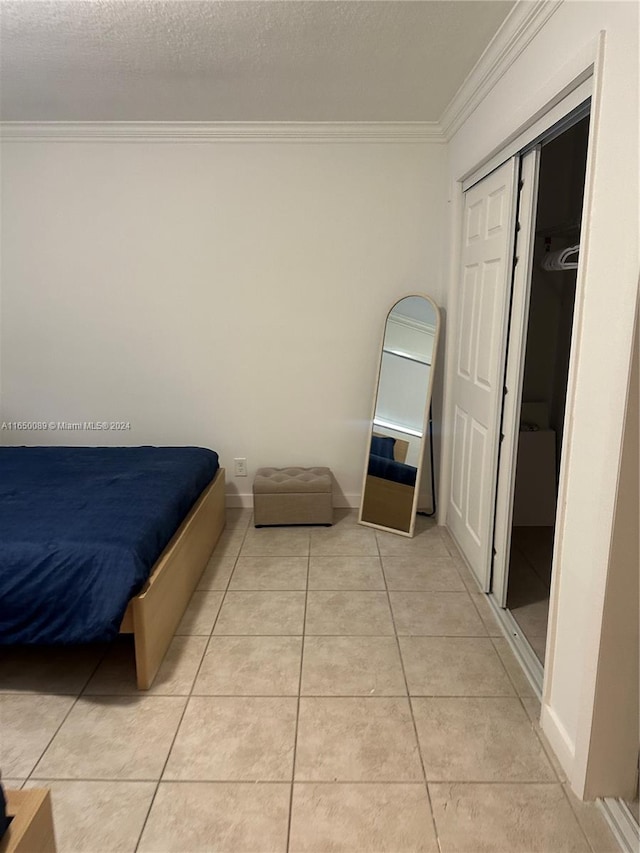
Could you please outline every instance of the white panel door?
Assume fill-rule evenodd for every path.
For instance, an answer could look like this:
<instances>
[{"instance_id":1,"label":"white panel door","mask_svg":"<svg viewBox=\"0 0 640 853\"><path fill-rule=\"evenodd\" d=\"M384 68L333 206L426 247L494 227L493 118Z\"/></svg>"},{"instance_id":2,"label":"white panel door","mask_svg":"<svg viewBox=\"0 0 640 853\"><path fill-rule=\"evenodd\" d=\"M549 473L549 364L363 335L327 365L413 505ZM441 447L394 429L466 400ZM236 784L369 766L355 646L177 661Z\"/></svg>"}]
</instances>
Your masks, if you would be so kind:
<instances>
[{"instance_id":1,"label":"white panel door","mask_svg":"<svg viewBox=\"0 0 640 853\"><path fill-rule=\"evenodd\" d=\"M454 357L452 478L447 523L484 590L489 591L499 439L499 431L506 346L506 329L512 272L517 194L517 158L513 158L466 192L461 249L461 270L458 332Z\"/></svg>"}]
</instances>

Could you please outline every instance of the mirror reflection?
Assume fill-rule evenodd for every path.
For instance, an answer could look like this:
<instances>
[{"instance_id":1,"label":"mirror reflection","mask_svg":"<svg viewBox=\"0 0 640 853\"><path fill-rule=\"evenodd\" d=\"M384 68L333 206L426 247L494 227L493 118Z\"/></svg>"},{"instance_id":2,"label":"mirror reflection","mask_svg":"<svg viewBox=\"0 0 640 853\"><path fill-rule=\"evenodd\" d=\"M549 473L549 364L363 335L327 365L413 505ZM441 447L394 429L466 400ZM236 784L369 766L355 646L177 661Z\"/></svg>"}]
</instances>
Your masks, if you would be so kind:
<instances>
[{"instance_id":1,"label":"mirror reflection","mask_svg":"<svg viewBox=\"0 0 640 853\"><path fill-rule=\"evenodd\" d=\"M413 535L431 397L432 377L436 356L440 317L439 310L430 298L420 295L410 295L397 302L388 314L385 326L365 473L359 522L409 535Z\"/></svg>"}]
</instances>

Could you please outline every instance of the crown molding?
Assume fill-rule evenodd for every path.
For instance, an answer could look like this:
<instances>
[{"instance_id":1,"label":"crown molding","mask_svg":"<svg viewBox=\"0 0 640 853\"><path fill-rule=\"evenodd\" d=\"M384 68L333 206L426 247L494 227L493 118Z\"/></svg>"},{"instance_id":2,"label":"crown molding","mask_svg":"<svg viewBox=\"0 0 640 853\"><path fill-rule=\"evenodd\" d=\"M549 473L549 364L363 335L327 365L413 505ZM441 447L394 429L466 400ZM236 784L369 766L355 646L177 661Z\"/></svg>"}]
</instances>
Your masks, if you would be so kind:
<instances>
[{"instance_id":1,"label":"crown molding","mask_svg":"<svg viewBox=\"0 0 640 853\"><path fill-rule=\"evenodd\" d=\"M452 137L473 112L489 92L509 69L541 29L562 4L565 0L518 0L510 13L442 114L439 122L443 134L447 141Z\"/></svg>"},{"instance_id":2,"label":"crown molding","mask_svg":"<svg viewBox=\"0 0 640 853\"><path fill-rule=\"evenodd\" d=\"M435 325L422 321L418 319L399 314L396 314L388 318L388 322L400 326L421 332L426 332L433 335L435 334Z\"/></svg>"},{"instance_id":3,"label":"crown molding","mask_svg":"<svg viewBox=\"0 0 640 853\"><path fill-rule=\"evenodd\" d=\"M272 122L44 122L39 123L17 122L1 122L0 127L0 140L22 142L54 141L59 142L123 141L128 142L258 142L301 143L328 142L347 143L351 142L390 143L442 143L446 141L438 122L372 123L349 122L337 123L313 122L304 123Z\"/></svg>"}]
</instances>

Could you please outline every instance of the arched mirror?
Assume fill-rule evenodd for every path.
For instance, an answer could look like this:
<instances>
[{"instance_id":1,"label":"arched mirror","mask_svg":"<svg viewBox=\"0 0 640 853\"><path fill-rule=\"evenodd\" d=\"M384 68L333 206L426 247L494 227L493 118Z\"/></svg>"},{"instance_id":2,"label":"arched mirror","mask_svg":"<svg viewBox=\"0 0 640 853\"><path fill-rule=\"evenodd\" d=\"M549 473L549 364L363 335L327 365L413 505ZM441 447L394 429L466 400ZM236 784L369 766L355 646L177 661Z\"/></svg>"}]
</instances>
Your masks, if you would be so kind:
<instances>
[{"instance_id":1,"label":"arched mirror","mask_svg":"<svg viewBox=\"0 0 640 853\"><path fill-rule=\"evenodd\" d=\"M363 482L363 489L359 521L363 524L396 532L408 536L413 536L426 443L435 362L439 335L440 311L431 298L421 295L408 295L394 304L387 317L384 331Z\"/></svg>"}]
</instances>

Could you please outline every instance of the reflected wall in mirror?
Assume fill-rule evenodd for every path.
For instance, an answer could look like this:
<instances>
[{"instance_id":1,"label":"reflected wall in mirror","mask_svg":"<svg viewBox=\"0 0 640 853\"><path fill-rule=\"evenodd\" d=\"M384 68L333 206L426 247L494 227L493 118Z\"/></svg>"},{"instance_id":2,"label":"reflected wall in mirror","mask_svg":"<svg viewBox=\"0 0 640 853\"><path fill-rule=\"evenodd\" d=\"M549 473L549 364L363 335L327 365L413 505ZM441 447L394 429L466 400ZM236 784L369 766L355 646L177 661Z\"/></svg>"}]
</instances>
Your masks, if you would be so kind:
<instances>
[{"instance_id":1,"label":"reflected wall in mirror","mask_svg":"<svg viewBox=\"0 0 640 853\"><path fill-rule=\"evenodd\" d=\"M407 296L395 303L387 317L384 331L363 482L363 490L359 519L360 523L409 536L413 535L425 449L440 323L440 310L429 297L417 294Z\"/></svg>"}]
</instances>

